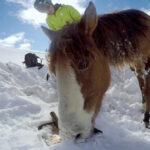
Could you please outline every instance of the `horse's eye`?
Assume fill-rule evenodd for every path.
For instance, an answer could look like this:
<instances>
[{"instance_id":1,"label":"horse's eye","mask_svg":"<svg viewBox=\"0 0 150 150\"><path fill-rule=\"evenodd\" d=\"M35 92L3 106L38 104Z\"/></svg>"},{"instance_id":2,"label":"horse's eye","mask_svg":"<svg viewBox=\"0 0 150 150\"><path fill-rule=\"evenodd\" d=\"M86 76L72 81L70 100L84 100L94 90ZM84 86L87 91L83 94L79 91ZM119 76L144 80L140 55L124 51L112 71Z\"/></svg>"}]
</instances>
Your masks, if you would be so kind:
<instances>
[{"instance_id":1,"label":"horse's eye","mask_svg":"<svg viewBox=\"0 0 150 150\"><path fill-rule=\"evenodd\" d=\"M89 62L86 58L85 60L79 61L78 65L78 69L81 70L82 70L86 69L89 65Z\"/></svg>"}]
</instances>

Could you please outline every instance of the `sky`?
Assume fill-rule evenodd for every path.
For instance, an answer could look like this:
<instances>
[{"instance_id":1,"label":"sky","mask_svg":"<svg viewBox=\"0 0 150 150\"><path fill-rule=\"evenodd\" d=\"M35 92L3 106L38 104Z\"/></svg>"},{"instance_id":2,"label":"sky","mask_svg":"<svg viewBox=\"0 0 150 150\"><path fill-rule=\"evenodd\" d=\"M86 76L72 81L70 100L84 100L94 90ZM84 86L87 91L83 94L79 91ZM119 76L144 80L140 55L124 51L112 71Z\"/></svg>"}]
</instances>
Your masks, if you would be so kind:
<instances>
[{"instance_id":1,"label":"sky","mask_svg":"<svg viewBox=\"0 0 150 150\"><path fill-rule=\"evenodd\" d=\"M39 26L43 25L47 26L45 22L46 15L35 10L33 6L34 0L0 0L0 46L12 47L17 48L28 50L34 50L45 51L49 46L50 42L48 39L41 30ZM149 14L150 14L150 0L92 0L94 3L97 10L97 14L109 13L115 10L119 10L132 8L137 9L143 10ZM90 0L53 0L54 5L55 3L68 4L73 6L82 14L83 14L85 9L87 6Z\"/></svg>"}]
</instances>

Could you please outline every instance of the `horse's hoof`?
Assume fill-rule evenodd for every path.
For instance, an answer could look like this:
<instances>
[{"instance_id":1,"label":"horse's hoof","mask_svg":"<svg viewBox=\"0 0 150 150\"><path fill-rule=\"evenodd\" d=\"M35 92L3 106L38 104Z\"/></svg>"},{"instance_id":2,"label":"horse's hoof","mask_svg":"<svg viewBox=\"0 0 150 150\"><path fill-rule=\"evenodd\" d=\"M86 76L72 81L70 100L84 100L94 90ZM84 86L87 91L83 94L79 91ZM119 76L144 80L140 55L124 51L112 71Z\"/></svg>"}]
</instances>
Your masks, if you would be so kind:
<instances>
[{"instance_id":1,"label":"horse's hoof","mask_svg":"<svg viewBox=\"0 0 150 150\"><path fill-rule=\"evenodd\" d=\"M95 134L102 133L104 132L96 128L94 128L93 133Z\"/></svg>"},{"instance_id":2,"label":"horse's hoof","mask_svg":"<svg viewBox=\"0 0 150 150\"><path fill-rule=\"evenodd\" d=\"M149 121L150 117L150 114L146 112L144 115L144 119L143 120L145 124L145 127L150 129L150 125Z\"/></svg>"},{"instance_id":3,"label":"horse's hoof","mask_svg":"<svg viewBox=\"0 0 150 150\"><path fill-rule=\"evenodd\" d=\"M150 125L149 122L145 122L145 127L148 129L150 129Z\"/></svg>"}]
</instances>

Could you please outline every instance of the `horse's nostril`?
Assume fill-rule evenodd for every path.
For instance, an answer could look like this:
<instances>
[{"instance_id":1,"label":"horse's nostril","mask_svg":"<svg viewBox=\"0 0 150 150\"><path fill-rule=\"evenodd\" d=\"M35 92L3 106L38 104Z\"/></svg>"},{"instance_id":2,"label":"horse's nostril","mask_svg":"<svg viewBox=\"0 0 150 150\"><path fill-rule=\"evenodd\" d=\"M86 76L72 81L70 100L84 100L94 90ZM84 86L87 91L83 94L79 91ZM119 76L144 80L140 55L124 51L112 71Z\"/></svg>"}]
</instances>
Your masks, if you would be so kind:
<instances>
[{"instance_id":1,"label":"horse's nostril","mask_svg":"<svg viewBox=\"0 0 150 150\"><path fill-rule=\"evenodd\" d=\"M81 136L81 134L80 133L76 135L75 139L79 139Z\"/></svg>"}]
</instances>

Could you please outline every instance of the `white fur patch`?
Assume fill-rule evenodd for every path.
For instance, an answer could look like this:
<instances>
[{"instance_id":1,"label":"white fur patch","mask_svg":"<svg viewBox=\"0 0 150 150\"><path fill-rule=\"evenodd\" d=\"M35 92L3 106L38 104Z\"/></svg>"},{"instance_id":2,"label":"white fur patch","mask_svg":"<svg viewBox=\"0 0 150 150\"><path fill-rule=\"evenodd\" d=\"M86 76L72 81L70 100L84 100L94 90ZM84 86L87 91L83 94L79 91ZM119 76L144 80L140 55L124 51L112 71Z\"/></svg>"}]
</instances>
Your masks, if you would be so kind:
<instances>
[{"instance_id":1,"label":"white fur patch","mask_svg":"<svg viewBox=\"0 0 150 150\"><path fill-rule=\"evenodd\" d=\"M57 66L56 68L57 86L59 94L59 124L60 134L64 139L68 138L72 138L76 136L76 135L80 133L82 138L86 138L90 136L92 127L91 119L93 115L93 113L89 113L87 112L83 109L84 105L84 99L82 94L80 90L80 87L76 79L74 71L72 67L63 67Z\"/></svg>"}]
</instances>

